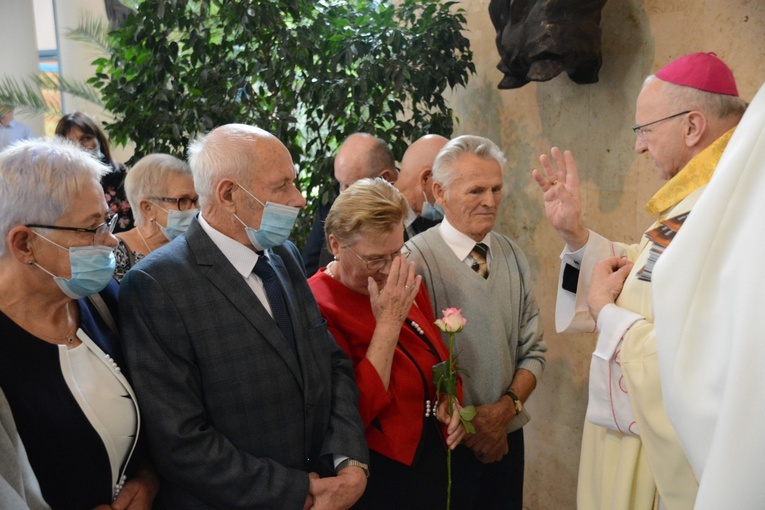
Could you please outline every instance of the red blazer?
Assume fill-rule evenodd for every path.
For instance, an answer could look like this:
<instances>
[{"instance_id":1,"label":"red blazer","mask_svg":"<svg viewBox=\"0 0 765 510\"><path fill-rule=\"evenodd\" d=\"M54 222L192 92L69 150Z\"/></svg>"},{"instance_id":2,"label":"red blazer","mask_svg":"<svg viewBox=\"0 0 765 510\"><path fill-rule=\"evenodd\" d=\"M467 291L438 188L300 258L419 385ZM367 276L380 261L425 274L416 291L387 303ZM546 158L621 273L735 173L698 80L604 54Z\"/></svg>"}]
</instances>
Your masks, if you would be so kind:
<instances>
[{"instance_id":1,"label":"red blazer","mask_svg":"<svg viewBox=\"0 0 765 510\"><path fill-rule=\"evenodd\" d=\"M328 323L328 329L353 362L357 385L360 391L359 410L366 429L367 442L371 449L394 460L411 465L422 434L426 399L435 402L435 387L432 380L432 366L448 358L448 348L441 339L441 333L434 324L435 319L426 289L423 284L407 317L421 327L428 341L421 338L409 324L404 324L394 353L389 386L387 392L377 371L365 356L376 326L369 297L358 294L321 270L308 280L321 312ZM461 400L461 384L458 389Z\"/></svg>"}]
</instances>

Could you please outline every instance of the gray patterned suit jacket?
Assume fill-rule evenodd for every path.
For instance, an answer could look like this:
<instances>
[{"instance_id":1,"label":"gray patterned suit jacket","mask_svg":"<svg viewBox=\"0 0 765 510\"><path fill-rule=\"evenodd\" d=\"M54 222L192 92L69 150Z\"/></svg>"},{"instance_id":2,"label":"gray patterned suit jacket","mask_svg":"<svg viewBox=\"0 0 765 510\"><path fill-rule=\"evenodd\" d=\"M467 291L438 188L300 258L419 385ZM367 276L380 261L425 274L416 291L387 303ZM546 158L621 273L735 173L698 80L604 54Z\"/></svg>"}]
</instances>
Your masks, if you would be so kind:
<instances>
[{"instance_id":1,"label":"gray patterned suit jacket","mask_svg":"<svg viewBox=\"0 0 765 510\"><path fill-rule=\"evenodd\" d=\"M280 279L295 331L299 360L262 304L195 219L186 234L141 260L123 279L119 295L124 349L141 409L151 453L163 483L155 508L302 509L308 490L308 473L331 465L332 453L368 462L363 426L355 406L358 398L351 363L329 334L306 281L298 250L289 242L268 252L273 266Z\"/></svg>"}]
</instances>

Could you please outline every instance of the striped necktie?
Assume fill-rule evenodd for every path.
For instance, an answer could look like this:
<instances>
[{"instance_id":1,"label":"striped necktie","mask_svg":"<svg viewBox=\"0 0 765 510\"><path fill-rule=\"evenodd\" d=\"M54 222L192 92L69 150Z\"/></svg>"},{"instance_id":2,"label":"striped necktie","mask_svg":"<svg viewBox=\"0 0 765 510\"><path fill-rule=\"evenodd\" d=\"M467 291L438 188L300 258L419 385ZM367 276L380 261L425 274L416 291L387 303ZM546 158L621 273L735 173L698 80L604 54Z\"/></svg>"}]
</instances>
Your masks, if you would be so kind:
<instances>
[{"instance_id":1,"label":"striped necktie","mask_svg":"<svg viewBox=\"0 0 765 510\"><path fill-rule=\"evenodd\" d=\"M488 269L487 257L488 247L482 243L477 243L471 251L471 255L474 261L472 269L485 279L488 277L489 270Z\"/></svg>"}]
</instances>

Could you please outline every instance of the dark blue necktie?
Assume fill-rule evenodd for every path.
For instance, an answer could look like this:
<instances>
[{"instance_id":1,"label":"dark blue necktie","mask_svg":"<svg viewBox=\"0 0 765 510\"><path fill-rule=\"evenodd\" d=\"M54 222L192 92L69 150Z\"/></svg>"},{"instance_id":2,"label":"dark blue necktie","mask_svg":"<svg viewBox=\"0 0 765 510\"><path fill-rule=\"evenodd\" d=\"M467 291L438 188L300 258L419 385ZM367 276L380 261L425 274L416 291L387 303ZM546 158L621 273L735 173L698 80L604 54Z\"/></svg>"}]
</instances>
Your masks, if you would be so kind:
<instances>
[{"instance_id":1,"label":"dark blue necktie","mask_svg":"<svg viewBox=\"0 0 765 510\"><path fill-rule=\"evenodd\" d=\"M273 268L265 255L260 255L254 268L253 272L262 280L264 287L274 320L297 358L297 350L292 325L279 280Z\"/></svg>"}]
</instances>

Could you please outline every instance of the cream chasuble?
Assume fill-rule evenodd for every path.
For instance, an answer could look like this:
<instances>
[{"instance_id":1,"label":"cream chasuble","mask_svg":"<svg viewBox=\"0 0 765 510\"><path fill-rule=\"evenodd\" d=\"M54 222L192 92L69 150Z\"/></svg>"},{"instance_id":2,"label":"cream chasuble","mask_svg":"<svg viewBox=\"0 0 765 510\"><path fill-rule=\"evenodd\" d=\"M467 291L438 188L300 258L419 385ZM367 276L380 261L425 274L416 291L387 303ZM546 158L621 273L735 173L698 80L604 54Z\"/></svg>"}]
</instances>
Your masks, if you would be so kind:
<instances>
[{"instance_id":1,"label":"cream chasuble","mask_svg":"<svg viewBox=\"0 0 765 510\"><path fill-rule=\"evenodd\" d=\"M670 510L693 509L698 484L663 407L654 331L651 283L638 279L637 272L646 265L652 244L645 235L637 245L614 243L591 231L582 257L576 295L559 288L556 310L556 327L559 332L595 332L596 326L587 309L586 299L592 267L602 259L615 256L625 256L635 264L615 305L610 305L601 312L597 328L600 332L597 345L608 343L618 345L614 363L620 364L623 375L624 392L628 395L635 427L629 428L638 435L585 422L582 444L577 498L579 510L649 510L656 507L658 492L663 508ZM661 221L689 211L701 195L712 174L733 131L731 130L698 155L658 192L647 206L663 213L648 230L657 227ZM560 279L561 283L565 264L571 261L570 252L564 251ZM590 400L594 396L591 380Z\"/></svg>"}]
</instances>

